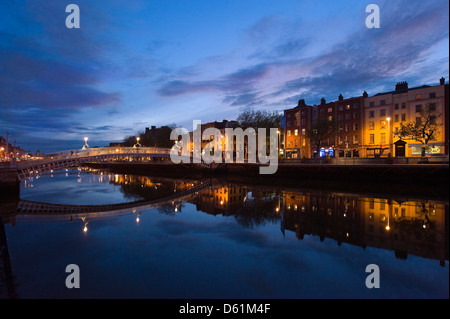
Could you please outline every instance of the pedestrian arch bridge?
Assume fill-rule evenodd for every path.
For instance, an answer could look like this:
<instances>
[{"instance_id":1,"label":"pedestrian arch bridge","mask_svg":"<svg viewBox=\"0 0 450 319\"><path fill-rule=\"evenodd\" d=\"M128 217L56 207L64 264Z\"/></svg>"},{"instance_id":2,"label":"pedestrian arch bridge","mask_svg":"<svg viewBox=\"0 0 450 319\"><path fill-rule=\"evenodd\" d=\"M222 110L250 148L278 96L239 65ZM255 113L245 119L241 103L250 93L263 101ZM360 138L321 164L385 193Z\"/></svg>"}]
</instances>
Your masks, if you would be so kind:
<instances>
[{"instance_id":1,"label":"pedestrian arch bridge","mask_svg":"<svg viewBox=\"0 0 450 319\"><path fill-rule=\"evenodd\" d=\"M101 148L91 148L79 150L71 150L50 154L45 154L42 159L17 162L17 173L19 181L34 175L75 166L82 164L114 160L140 160L163 164L172 164L170 157L170 153L171 149L167 148L145 147L105 147ZM210 165L202 162L197 164L210 169Z\"/></svg>"}]
</instances>

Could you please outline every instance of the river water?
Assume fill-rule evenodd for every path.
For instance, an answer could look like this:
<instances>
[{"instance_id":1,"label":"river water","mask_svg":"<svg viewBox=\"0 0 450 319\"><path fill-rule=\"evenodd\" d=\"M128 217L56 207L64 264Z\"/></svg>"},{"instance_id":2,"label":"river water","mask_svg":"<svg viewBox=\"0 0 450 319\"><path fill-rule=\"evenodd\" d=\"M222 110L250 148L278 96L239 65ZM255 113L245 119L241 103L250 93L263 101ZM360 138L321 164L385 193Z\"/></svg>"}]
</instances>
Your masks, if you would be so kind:
<instances>
[{"instance_id":1,"label":"river water","mask_svg":"<svg viewBox=\"0 0 450 319\"><path fill-rule=\"evenodd\" d=\"M21 200L62 205L61 210L23 211L3 221L8 255L3 254L3 264L11 264L0 279L1 294L23 298L234 298L302 299L307 298L449 298L448 229L448 201L408 198L289 187L232 183L215 180L208 181L153 177L117 174L92 169L69 169L28 179L21 183ZM78 266L79 288L67 288L66 279L74 274L65 269L70 263ZM90 205L92 212L85 212L78 205ZM203 187L189 193L197 184ZM367 265L377 265L375 270Z\"/></svg>"}]
</instances>

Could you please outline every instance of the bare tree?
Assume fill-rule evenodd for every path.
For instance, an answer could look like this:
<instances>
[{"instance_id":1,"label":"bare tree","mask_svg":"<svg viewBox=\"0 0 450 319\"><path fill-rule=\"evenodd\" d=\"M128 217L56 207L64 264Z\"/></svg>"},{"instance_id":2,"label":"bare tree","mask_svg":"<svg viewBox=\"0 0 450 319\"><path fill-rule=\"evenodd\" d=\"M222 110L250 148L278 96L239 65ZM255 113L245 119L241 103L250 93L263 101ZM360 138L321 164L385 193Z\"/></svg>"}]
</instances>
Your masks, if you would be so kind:
<instances>
[{"instance_id":1,"label":"bare tree","mask_svg":"<svg viewBox=\"0 0 450 319\"><path fill-rule=\"evenodd\" d=\"M416 110L417 116L415 120L405 124L401 122L398 132L394 134L402 140L413 140L422 144L421 156L425 158L426 151L429 142L435 140L438 134L439 134L439 130L442 125L437 119L441 117L441 113L437 112L435 103L429 103L422 106L418 105Z\"/></svg>"},{"instance_id":2,"label":"bare tree","mask_svg":"<svg viewBox=\"0 0 450 319\"><path fill-rule=\"evenodd\" d=\"M336 131L336 125L334 121L330 121L327 117L320 117L316 122L312 124L310 128L306 132L306 136L310 141L311 144L316 146L316 151L318 152L325 141L326 141L334 135Z\"/></svg>"}]
</instances>

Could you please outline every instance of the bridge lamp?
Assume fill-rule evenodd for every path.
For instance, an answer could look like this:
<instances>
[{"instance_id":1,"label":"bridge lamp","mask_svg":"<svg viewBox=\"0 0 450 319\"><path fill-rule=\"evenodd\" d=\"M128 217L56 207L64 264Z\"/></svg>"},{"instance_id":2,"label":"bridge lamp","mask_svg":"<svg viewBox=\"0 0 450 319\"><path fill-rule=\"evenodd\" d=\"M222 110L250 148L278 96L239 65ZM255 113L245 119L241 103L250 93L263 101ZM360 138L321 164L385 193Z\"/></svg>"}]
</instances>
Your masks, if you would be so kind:
<instances>
[{"instance_id":1,"label":"bridge lamp","mask_svg":"<svg viewBox=\"0 0 450 319\"><path fill-rule=\"evenodd\" d=\"M135 147L139 147L142 145L138 142L140 141L140 137L138 135L136 138L136 144L132 147L137 148Z\"/></svg>"},{"instance_id":2,"label":"bridge lamp","mask_svg":"<svg viewBox=\"0 0 450 319\"><path fill-rule=\"evenodd\" d=\"M86 149L90 147L89 146L88 143L87 145L88 137L84 137L84 141L85 143L82 149Z\"/></svg>"}]
</instances>

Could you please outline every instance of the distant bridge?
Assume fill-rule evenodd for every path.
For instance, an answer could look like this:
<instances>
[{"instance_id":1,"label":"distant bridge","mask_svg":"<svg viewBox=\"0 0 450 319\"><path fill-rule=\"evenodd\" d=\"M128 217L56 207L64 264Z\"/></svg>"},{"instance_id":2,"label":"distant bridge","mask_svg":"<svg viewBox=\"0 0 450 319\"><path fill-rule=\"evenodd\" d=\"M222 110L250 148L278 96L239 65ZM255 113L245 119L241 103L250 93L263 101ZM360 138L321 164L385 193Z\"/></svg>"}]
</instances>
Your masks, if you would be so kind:
<instances>
[{"instance_id":1,"label":"distant bridge","mask_svg":"<svg viewBox=\"0 0 450 319\"><path fill-rule=\"evenodd\" d=\"M17 215L42 215L65 216L69 215L74 218L79 217L86 217L93 218L105 216L118 215L135 211L140 210L140 211L152 208L166 204L170 204L180 202L195 193L203 189L211 186L210 180L204 180L185 190L175 193L172 195L150 201L140 201L116 204L96 205L76 205L54 204L45 203L25 200L20 200L17 207Z\"/></svg>"},{"instance_id":2,"label":"distant bridge","mask_svg":"<svg viewBox=\"0 0 450 319\"><path fill-rule=\"evenodd\" d=\"M64 151L52 154L45 154L42 159L17 162L17 174L19 181L36 174L40 174L70 167L82 164L110 160L131 159L135 159L139 158L157 162L171 164L170 155L171 149L166 148L146 147L105 147L101 148L92 148L81 150ZM209 169L212 166L203 162L197 164Z\"/></svg>"}]
</instances>

